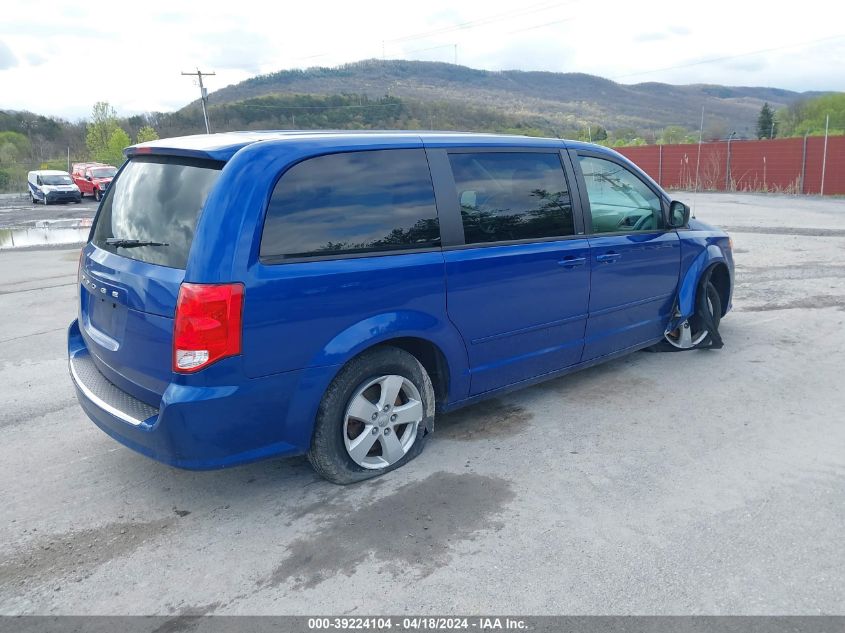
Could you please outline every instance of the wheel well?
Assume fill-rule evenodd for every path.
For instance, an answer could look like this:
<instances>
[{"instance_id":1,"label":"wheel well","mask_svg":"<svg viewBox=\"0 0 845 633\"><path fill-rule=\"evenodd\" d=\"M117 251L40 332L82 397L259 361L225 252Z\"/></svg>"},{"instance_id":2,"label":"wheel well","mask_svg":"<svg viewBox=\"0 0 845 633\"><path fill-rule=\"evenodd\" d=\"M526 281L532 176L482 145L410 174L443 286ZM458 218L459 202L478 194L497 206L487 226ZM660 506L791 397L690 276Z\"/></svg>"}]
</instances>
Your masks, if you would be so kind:
<instances>
[{"instance_id":1,"label":"wheel well","mask_svg":"<svg viewBox=\"0 0 845 633\"><path fill-rule=\"evenodd\" d=\"M437 406L447 401L449 381L449 368L445 356L438 346L428 340L412 337L406 337L388 340L380 344L381 345L397 347L413 355L423 365L432 381Z\"/></svg>"},{"instance_id":2,"label":"wheel well","mask_svg":"<svg viewBox=\"0 0 845 633\"><path fill-rule=\"evenodd\" d=\"M728 308L728 304L730 296L730 276L727 267L723 263L718 263L711 269L710 279L719 294L722 307L722 316L725 316Z\"/></svg>"}]
</instances>

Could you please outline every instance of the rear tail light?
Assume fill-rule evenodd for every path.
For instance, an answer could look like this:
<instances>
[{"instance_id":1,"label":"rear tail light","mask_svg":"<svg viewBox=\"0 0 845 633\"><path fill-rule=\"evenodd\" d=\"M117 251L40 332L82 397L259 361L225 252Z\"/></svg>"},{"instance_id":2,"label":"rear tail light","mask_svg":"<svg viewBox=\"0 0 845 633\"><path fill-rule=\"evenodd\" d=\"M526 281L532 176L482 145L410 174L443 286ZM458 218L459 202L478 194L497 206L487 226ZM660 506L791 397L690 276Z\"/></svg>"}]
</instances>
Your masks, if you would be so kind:
<instances>
[{"instance_id":1,"label":"rear tail light","mask_svg":"<svg viewBox=\"0 0 845 633\"><path fill-rule=\"evenodd\" d=\"M173 352L173 371L179 373L190 373L198 371L220 359L241 353L241 319L244 289L242 284L205 284L183 283L179 292L174 323Z\"/></svg>"}]
</instances>

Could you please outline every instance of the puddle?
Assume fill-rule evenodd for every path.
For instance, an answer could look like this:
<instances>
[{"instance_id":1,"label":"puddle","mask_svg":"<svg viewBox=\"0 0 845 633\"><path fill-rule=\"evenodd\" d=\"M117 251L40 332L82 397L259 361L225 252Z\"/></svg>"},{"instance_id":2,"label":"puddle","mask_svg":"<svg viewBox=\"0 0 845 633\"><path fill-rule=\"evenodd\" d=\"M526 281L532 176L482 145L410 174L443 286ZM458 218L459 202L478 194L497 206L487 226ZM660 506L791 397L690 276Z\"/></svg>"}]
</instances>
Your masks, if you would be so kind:
<instances>
[{"instance_id":1,"label":"puddle","mask_svg":"<svg viewBox=\"0 0 845 633\"><path fill-rule=\"evenodd\" d=\"M0 249L7 249L82 243L87 241L92 221L89 217L82 219L71 219L44 221L37 221L34 226L0 229Z\"/></svg>"},{"instance_id":2,"label":"puddle","mask_svg":"<svg viewBox=\"0 0 845 633\"><path fill-rule=\"evenodd\" d=\"M436 472L421 480L398 487L380 499L359 505L355 504L366 484L359 484L343 489L341 502L324 506L315 527L308 529L304 535L285 543L286 554L269 577L258 582L258 589L290 584L297 590L312 588L337 576L353 576L359 566L372 562L379 566L379 573L388 572L398 584L406 585L448 566L455 551L462 544L504 527L503 514L515 495L506 479L470 473Z\"/></svg>"}]
</instances>

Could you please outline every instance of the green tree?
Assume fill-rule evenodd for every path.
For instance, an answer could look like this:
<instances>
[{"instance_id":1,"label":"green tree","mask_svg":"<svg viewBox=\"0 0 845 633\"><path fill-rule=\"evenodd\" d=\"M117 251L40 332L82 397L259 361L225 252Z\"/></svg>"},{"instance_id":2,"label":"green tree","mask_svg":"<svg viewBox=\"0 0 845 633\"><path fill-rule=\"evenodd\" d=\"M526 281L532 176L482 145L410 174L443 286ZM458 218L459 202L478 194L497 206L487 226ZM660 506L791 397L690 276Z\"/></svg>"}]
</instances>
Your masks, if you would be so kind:
<instances>
[{"instance_id":1,"label":"green tree","mask_svg":"<svg viewBox=\"0 0 845 633\"><path fill-rule=\"evenodd\" d=\"M774 111L766 101L762 107L758 117L757 128L757 139L772 138L775 136L775 130Z\"/></svg>"},{"instance_id":2,"label":"green tree","mask_svg":"<svg viewBox=\"0 0 845 633\"><path fill-rule=\"evenodd\" d=\"M829 135L840 135L845 133L845 93L835 93L797 102L779 110L776 115L776 120L781 136L824 135L826 118L829 116Z\"/></svg>"},{"instance_id":3,"label":"green tree","mask_svg":"<svg viewBox=\"0 0 845 633\"><path fill-rule=\"evenodd\" d=\"M689 133L685 128L675 125L671 125L665 127L657 141L658 144L678 144L687 142L687 138Z\"/></svg>"},{"instance_id":4,"label":"green tree","mask_svg":"<svg viewBox=\"0 0 845 633\"><path fill-rule=\"evenodd\" d=\"M10 191L25 188L26 174L31 156L31 148L29 140L26 135L13 131L2 131L0 135L0 191Z\"/></svg>"},{"instance_id":5,"label":"green tree","mask_svg":"<svg viewBox=\"0 0 845 633\"><path fill-rule=\"evenodd\" d=\"M26 160L31 154L31 147L28 137L21 133L12 131L4 131L0 133L0 162L7 162L5 163L17 162Z\"/></svg>"},{"instance_id":6,"label":"green tree","mask_svg":"<svg viewBox=\"0 0 845 633\"><path fill-rule=\"evenodd\" d=\"M799 135L798 129L805 116L806 100L800 100L780 109L775 113L775 117L780 135L787 137L795 136Z\"/></svg>"},{"instance_id":7,"label":"green tree","mask_svg":"<svg viewBox=\"0 0 845 633\"><path fill-rule=\"evenodd\" d=\"M118 127L112 134L108 141L106 149L104 153L97 160L111 165L120 166L124 161L123 150L131 144L131 140L128 134L122 129Z\"/></svg>"},{"instance_id":8,"label":"green tree","mask_svg":"<svg viewBox=\"0 0 845 633\"><path fill-rule=\"evenodd\" d=\"M155 129L149 125L145 125L139 129L136 138L136 143L141 143L149 141L158 140L159 136Z\"/></svg>"},{"instance_id":9,"label":"green tree","mask_svg":"<svg viewBox=\"0 0 845 633\"><path fill-rule=\"evenodd\" d=\"M86 144L90 153L94 160L104 162L109 152L109 143L113 135L119 128L116 112L108 102L97 102L93 107L91 120L87 127Z\"/></svg>"}]
</instances>

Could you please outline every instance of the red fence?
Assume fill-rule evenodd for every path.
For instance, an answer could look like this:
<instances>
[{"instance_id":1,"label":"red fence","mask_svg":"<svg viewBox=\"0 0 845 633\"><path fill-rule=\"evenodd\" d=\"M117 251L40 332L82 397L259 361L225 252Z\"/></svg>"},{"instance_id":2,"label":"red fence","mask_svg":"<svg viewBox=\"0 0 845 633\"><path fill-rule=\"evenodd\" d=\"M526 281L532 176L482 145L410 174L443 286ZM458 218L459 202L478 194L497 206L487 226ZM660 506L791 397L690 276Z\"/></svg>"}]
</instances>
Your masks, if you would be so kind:
<instances>
[{"instance_id":1,"label":"red fence","mask_svg":"<svg viewBox=\"0 0 845 633\"><path fill-rule=\"evenodd\" d=\"M713 142L701 144L700 163L697 144L638 146L616 148L620 152L638 165L665 188L694 189L696 182L696 166L698 162L698 187L703 190L768 191L791 193L817 194L822 192L822 180L824 145L824 137L809 137L751 141ZM845 136L828 137L823 194L845 194Z\"/></svg>"}]
</instances>

